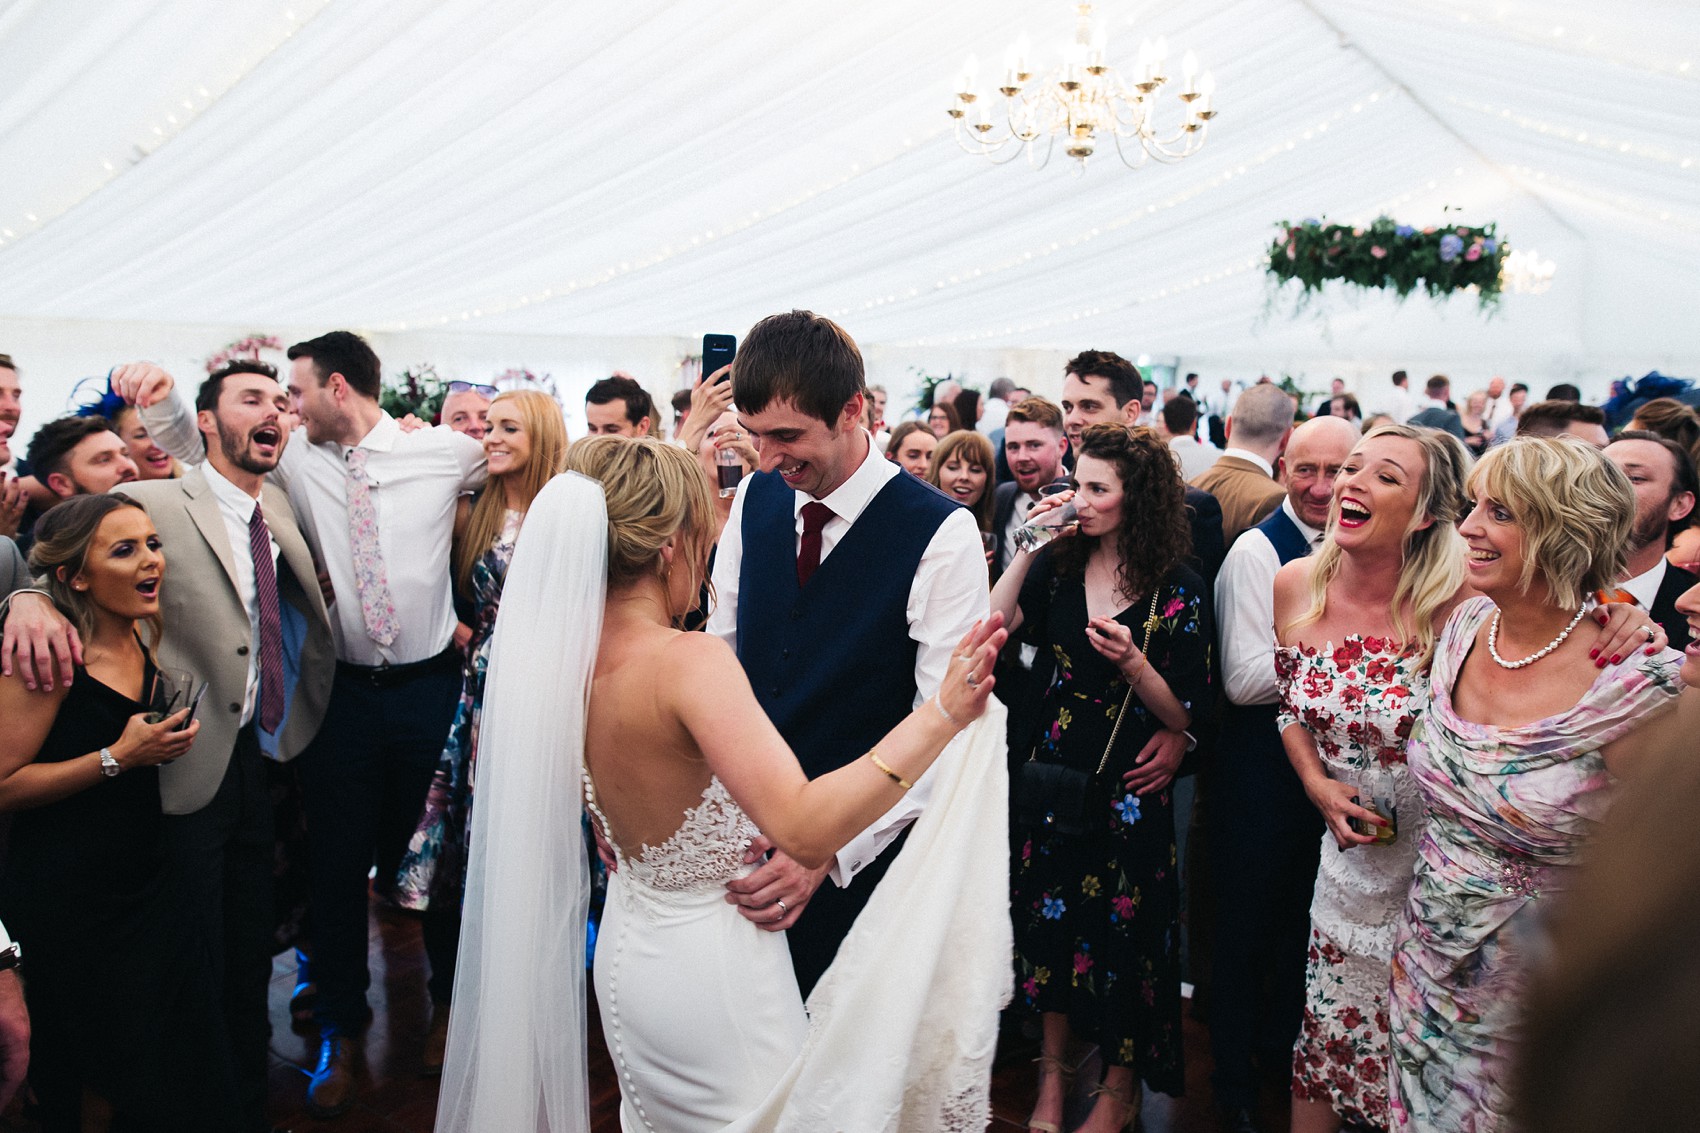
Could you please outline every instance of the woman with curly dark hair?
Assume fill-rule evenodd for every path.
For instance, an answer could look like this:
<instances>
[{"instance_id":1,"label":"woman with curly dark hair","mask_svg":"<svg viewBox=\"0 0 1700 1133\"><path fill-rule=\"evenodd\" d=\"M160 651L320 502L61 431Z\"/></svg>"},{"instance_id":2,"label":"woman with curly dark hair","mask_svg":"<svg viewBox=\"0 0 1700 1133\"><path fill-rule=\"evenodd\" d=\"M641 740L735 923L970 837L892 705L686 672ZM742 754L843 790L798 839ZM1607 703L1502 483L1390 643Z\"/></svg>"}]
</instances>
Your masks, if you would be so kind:
<instances>
[{"instance_id":1,"label":"woman with curly dark hair","mask_svg":"<svg viewBox=\"0 0 1700 1133\"><path fill-rule=\"evenodd\" d=\"M1072 503L1079 527L1038 551L1018 551L993 592L992 609L1002 612L1013 633L1055 662L1035 718L1042 723L1012 784L1020 850L1013 868L1011 904L1022 998L1041 1016L1043 1038L1037 1103L1028 1129L1054 1132L1062 1127L1070 1033L1098 1045L1106 1072L1084 1130L1105 1131L1132 1125L1144 1084L1177 1097L1183 1088L1176 846L1170 786L1178 764L1151 757L1149 742L1160 730L1185 731L1210 695L1209 656L1213 634L1201 579L1184 563L1191 547L1183 484L1168 448L1148 429L1106 424L1088 428L1081 439L1073 491L1040 501L1029 518Z\"/></svg>"}]
</instances>

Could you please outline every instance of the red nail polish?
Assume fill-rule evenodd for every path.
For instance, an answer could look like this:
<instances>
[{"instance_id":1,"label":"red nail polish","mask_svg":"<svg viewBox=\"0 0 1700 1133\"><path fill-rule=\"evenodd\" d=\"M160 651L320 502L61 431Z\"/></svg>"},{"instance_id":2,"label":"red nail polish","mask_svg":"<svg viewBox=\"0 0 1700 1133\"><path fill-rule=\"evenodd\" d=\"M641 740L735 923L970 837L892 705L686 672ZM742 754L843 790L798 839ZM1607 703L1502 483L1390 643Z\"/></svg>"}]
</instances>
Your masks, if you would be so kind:
<instances>
[{"instance_id":1,"label":"red nail polish","mask_svg":"<svg viewBox=\"0 0 1700 1133\"><path fill-rule=\"evenodd\" d=\"M1620 663L1622 659L1620 655L1615 655L1611 658L1611 662L1614 664Z\"/></svg>"}]
</instances>

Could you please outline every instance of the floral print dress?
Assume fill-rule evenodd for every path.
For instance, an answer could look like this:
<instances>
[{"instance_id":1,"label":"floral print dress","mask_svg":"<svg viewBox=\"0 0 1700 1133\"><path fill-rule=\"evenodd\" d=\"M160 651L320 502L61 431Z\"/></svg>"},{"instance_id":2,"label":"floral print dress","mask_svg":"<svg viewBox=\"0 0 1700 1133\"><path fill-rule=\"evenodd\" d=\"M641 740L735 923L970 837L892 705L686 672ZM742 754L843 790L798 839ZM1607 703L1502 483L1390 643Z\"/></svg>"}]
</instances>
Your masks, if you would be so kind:
<instances>
[{"instance_id":1,"label":"floral print dress","mask_svg":"<svg viewBox=\"0 0 1700 1133\"><path fill-rule=\"evenodd\" d=\"M1102 777L1094 781L1087 803L1088 832L1073 836L1036 828L1019 829L1011 901L1020 989L1029 1009L1066 1014L1076 1034L1098 1043L1105 1065L1129 1067L1153 1089L1176 1096L1183 1092L1179 941L1175 832L1170 787L1140 797L1123 788L1122 776L1161 724L1128 689L1117 668L1094 649L1085 637L1088 618L1083 577L1055 578L1047 551L1040 553L1020 594L1024 639L1055 659L1056 672L1043 694L1035 758L1095 773L1125 699L1126 715ZM1196 719L1210 694L1210 651L1213 634L1201 580L1185 566L1174 568L1159 585L1148 660ZM1144 596L1116 616L1141 644L1151 600Z\"/></svg>"},{"instance_id":2,"label":"floral print dress","mask_svg":"<svg viewBox=\"0 0 1700 1133\"><path fill-rule=\"evenodd\" d=\"M472 566L470 585L476 618L466 652L461 696L446 742L428 790L425 809L400 866L393 894L401 907L423 912L438 902L458 910L463 893L471 837L470 820L483 692L504 577L511 561L523 513L509 509L495 544Z\"/></svg>"},{"instance_id":3,"label":"floral print dress","mask_svg":"<svg viewBox=\"0 0 1700 1133\"><path fill-rule=\"evenodd\" d=\"M1578 704L1563 713L1517 727L1503 728L1463 720L1452 707L1452 689L1493 603L1478 597L1453 612L1436 649L1430 706L1419 718L1408 749L1409 769L1426 802L1427 822L1392 964L1392 1052L1397 1088L1392 1103L1393 1129L1455 1133L1487 1133L1509 1128L1507 1080L1532 949L1539 947L1541 906L1562 890L1588 835L1606 813L1613 792L1601 749L1673 703L1682 686L1676 674L1682 656L1669 649L1654 658L1640 652L1602 670Z\"/></svg>"},{"instance_id":4,"label":"floral print dress","mask_svg":"<svg viewBox=\"0 0 1700 1133\"><path fill-rule=\"evenodd\" d=\"M1277 647L1275 658L1280 695L1279 727L1301 726L1311 733L1330 778L1361 783L1372 766L1390 779L1397 812L1397 836L1391 843L1362 845L1341 853L1331 833L1325 832L1312 904L1303 1023L1295 1046L1292 1091L1297 1098L1328 1102L1346 1121L1379 1129L1388 1125L1389 1057L1388 981L1394 938L1415 865L1415 848L1420 831L1420 798L1405 766L1407 742L1418 713L1428 704L1428 675L1420 644L1350 634L1340 645ZM1367 790L1359 797L1374 809Z\"/></svg>"}]
</instances>

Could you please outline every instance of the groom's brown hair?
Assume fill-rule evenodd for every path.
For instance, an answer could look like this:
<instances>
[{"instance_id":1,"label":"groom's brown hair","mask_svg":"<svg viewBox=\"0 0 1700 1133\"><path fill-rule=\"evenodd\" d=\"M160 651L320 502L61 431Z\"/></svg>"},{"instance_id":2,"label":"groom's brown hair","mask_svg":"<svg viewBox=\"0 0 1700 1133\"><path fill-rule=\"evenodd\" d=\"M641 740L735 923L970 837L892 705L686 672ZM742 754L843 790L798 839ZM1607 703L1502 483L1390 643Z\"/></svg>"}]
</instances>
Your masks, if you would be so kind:
<instances>
[{"instance_id":1,"label":"groom's brown hair","mask_svg":"<svg viewBox=\"0 0 1700 1133\"><path fill-rule=\"evenodd\" d=\"M736 353L732 368L733 398L739 412L758 414L774 400L787 401L805 413L835 427L848 402L865 388L865 370L862 356L850 335L833 321L809 311L797 310L765 317L751 328Z\"/></svg>"}]
</instances>

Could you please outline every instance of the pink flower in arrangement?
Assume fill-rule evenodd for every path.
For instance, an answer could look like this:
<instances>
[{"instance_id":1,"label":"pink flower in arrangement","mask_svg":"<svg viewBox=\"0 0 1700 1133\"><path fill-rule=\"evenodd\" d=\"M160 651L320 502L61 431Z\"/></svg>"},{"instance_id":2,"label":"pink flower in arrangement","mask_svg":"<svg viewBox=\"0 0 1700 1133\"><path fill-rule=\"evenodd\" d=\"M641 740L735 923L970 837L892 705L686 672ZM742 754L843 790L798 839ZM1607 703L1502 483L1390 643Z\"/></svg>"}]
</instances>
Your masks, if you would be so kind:
<instances>
[{"instance_id":1,"label":"pink flower in arrangement","mask_svg":"<svg viewBox=\"0 0 1700 1133\"><path fill-rule=\"evenodd\" d=\"M1354 227L1353 232L1354 237L1361 237L1364 233L1365 230L1361 227Z\"/></svg>"},{"instance_id":2,"label":"pink flower in arrangement","mask_svg":"<svg viewBox=\"0 0 1700 1133\"><path fill-rule=\"evenodd\" d=\"M1286 247L1286 255L1289 260L1296 260L1296 242L1290 240Z\"/></svg>"},{"instance_id":3,"label":"pink flower in arrangement","mask_svg":"<svg viewBox=\"0 0 1700 1133\"><path fill-rule=\"evenodd\" d=\"M1473 244L1465 251L1464 256L1465 260L1472 262L1479 260L1482 253L1480 244Z\"/></svg>"},{"instance_id":4,"label":"pink flower in arrangement","mask_svg":"<svg viewBox=\"0 0 1700 1133\"><path fill-rule=\"evenodd\" d=\"M1427 226L1421 230L1425 234L1433 234L1437 229L1433 226Z\"/></svg>"},{"instance_id":5,"label":"pink flower in arrangement","mask_svg":"<svg viewBox=\"0 0 1700 1133\"><path fill-rule=\"evenodd\" d=\"M1370 249L1370 253L1372 257L1377 259L1384 258L1386 254L1385 249L1378 245L1372 245Z\"/></svg>"},{"instance_id":6,"label":"pink flower in arrangement","mask_svg":"<svg viewBox=\"0 0 1700 1133\"><path fill-rule=\"evenodd\" d=\"M1470 231L1468 227L1460 226L1455 230L1459 236L1466 237L1470 235Z\"/></svg>"}]
</instances>

